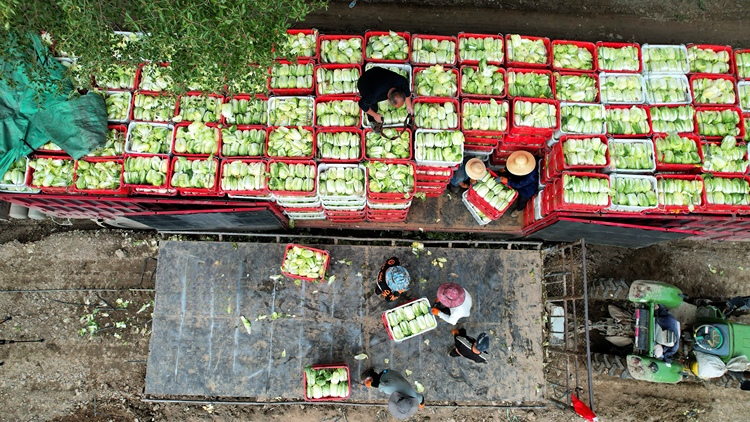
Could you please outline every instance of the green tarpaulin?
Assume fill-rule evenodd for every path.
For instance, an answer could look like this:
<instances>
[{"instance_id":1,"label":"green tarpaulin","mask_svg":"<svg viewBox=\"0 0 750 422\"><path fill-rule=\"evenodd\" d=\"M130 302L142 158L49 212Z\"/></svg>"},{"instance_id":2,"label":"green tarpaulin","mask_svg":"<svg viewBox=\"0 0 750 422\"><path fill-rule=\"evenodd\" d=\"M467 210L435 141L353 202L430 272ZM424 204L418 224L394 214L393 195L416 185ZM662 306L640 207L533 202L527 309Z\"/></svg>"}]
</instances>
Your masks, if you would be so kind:
<instances>
[{"instance_id":1,"label":"green tarpaulin","mask_svg":"<svg viewBox=\"0 0 750 422\"><path fill-rule=\"evenodd\" d=\"M104 145L106 140L107 116L104 98L100 95L90 92L85 95L68 98L67 94L73 90L73 86L65 76L65 67L52 57L37 35L33 35L35 55L28 57L28 62L19 64L0 63L6 69L10 66L17 66L14 70L4 73L6 78L0 79L0 120L2 124L0 132L0 175L5 174L12 163L51 141L61 147L73 158L78 159ZM28 69L35 61L48 69L51 77L46 85L30 83ZM64 89L58 89L62 82Z\"/></svg>"}]
</instances>

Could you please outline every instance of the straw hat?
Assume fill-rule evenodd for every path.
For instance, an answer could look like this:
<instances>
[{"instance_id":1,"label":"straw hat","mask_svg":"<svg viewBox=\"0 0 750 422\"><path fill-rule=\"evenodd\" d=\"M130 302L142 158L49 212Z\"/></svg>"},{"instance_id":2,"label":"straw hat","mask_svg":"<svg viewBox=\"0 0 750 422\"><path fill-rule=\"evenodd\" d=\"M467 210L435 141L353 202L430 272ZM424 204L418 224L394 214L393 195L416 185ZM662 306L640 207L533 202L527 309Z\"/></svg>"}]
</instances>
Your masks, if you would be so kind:
<instances>
[{"instance_id":1,"label":"straw hat","mask_svg":"<svg viewBox=\"0 0 750 422\"><path fill-rule=\"evenodd\" d=\"M535 168L536 164L534 156L530 153L526 151L514 151L509 157L506 164L507 170L511 173L518 176L523 176L528 174Z\"/></svg>"},{"instance_id":2,"label":"straw hat","mask_svg":"<svg viewBox=\"0 0 750 422\"><path fill-rule=\"evenodd\" d=\"M459 306L465 301L465 290L459 285L455 283L444 283L439 286L437 293L437 298L440 303L450 308L454 308Z\"/></svg>"},{"instance_id":3,"label":"straw hat","mask_svg":"<svg viewBox=\"0 0 750 422\"><path fill-rule=\"evenodd\" d=\"M388 406L390 412L395 418L403 420L408 418L416 413L419 407L419 399L407 396L395 390L391 395L389 399Z\"/></svg>"},{"instance_id":4,"label":"straw hat","mask_svg":"<svg viewBox=\"0 0 750 422\"><path fill-rule=\"evenodd\" d=\"M480 159L476 158L471 158L473 159L468 160L465 167L466 174L473 180L480 180L486 173L486 168L484 164Z\"/></svg>"}]
</instances>

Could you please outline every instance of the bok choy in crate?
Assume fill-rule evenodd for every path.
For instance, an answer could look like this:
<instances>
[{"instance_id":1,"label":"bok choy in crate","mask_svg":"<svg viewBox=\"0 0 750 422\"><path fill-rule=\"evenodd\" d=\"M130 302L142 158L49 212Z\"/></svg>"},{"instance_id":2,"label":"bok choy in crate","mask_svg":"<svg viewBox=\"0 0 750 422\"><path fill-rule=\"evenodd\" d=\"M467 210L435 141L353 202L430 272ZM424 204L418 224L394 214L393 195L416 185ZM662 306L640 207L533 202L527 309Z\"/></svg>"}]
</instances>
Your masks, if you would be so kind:
<instances>
[{"instance_id":1,"label":"bok choy in crate","mask_svg":"<svg viewBox=\"0 0 750 422\"><path fill-rule=\"evenodd\" d=\"M609 204L609 180L606 178L599 178L578 176L563 174L563 197L565 202L571 204L605 206Z\"/></svg>"},{"instance_id":2,"label":"bok choy in crate","mask_svg":"<svg viewBox=\"0 0 750 422\"><path fill-rule=\"evenodd\" d=\"M224 157L247 156L262 156L265 144L266 136L266 131L263 129L239 129L235 126L221 129L222 137L222 154Z\"/></svg>"},{"instance_id":3,"label":"bok choy in crate","mask_svg":"<svg viewBox=\"0 0 750 422\"><path fill-rule=\"evenodd\" d=\"M265 163L261 162L245 162L237 160L235 161L224 161L222 164L222 170L221 189L226 192L239 191L260 191L266 188L266 178Z\"/></svg>"},{"instance_id":4,"label":"bok choy in crate","mask_svg":"<svg viewBox=\"0 0 750 422\"><path fill-rule=\"evenodd\" d=\"M706 143L704 147L704 156L703 170L707 172L732 173L745 173L748 167L747 152L747 148L745 144L738 145L735 137L731 136L725 136L720 144Z\"/></svg>"},{"instance_id":5,"label":"bok choy in crate","mask_svg":"<svg viewBox=\"0 0 750 422\"><path fill-rule=\"evenodd\" d=\"M374 161L369 161L367 164L369 171L369 184L368 188L370 192L379 193L402 193L407 194L414 191L415 182L412 165L402 164L389 164L384 162Z\"/></svg>"},{"instance_id":6,"label":"bok choy in crate","mask_svg":"<svg viewBox=\"0 0 750 422\"><path fill-rule=\"evenodd\" d=\"M190 159L183 157L177 157L174 162L173 172L171 178L171 186L179 188L212 189L215 185L217 170L217 161L211 158L207 159Z\"/></svg>"},{"instance_id":7,"label":"bok choy in crate","mask_svg":"<svg viewBox=\"0 0 750 422\"><path fill-rule=\"evenodd\" d=\"M146 157L136 156L130 156L125 159L124 170L124 181L126 184L139 185L164 186L166 184L166 180L169 162L169 158L164 158L157 156Z\"/></svg>"},{"instance_id":8,"label":"bok choy in crate","mask_svg":"<svg viewBox=\"0 0 750 422\"><path fill-rule=\"evenodd\" d=\"M359 126L360 122L361 110L355 100L335 100L333 101L321 101L316 104L316 120L318 126L330 127Z\"/></svg>"},{"instance_id":9,"label":"bok choy in crate","mask_svg":"<svg viewBox=\"0 0 750 422\"><path fill-rule=\"evenodd\" d=\"M269 166L270 173L269 188L275 191L287 191L312 192L315 187L316 169L314 165L298 163L293 164L280 162L271 162Z\"/></svg>"}]
</instances>

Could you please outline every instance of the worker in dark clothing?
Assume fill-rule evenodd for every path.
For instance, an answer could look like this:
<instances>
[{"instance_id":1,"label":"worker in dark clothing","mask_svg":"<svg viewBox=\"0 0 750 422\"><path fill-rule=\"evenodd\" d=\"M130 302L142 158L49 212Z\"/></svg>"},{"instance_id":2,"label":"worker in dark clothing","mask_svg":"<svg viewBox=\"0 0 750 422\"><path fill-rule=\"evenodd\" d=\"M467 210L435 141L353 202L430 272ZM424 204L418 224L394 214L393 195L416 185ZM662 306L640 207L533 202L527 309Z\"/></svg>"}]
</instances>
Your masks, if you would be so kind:
<instances>
[{"instance_id":1,"label":"worker in dark clothing","mask_svg":"<svg viewBox=\"0 0 750 422\"><path fill-rule=\"evenodd\" d=\"M510 216L516 218L520 212L524 210L528 202L538 192L539 184L539 175L537 169L537 162L534 156L530 153L526 151L516 151L509 156L506 165L506 171L502 172L497 181L504 183L518 192L518 196L515 203L515 207Z\"/></svg>"},{"instance_id":2,"label":"worker in dark clothing","mask_svg":"<svg viewBox=\"0 0 750 422\"><path fill-rule=\"evenodd\" d=\"M462 356L477 363L487 363L487 351L489 347L489 336L485 333L481 333L477 339L468 337L465 328L455 329L451 332L454 336L454 347L449 354L453 357Z\"/></svg>"},{"instance_id":3,"label":"worker in dark clothing","mask_svg":"<svg viewBox=\"0 0 750 422\"><path fill-rule=\"evenodd\" d=\"M378 103L387 99L393 107L399 108L405 105L409 114L414 113L411 97L411 90L409 86L408 79L390 70L376 66L364 72L358 81L358 88L361 98L359 101L360 108L367 114L369 122L383 122L383 117L378 112Z\"/></svg>"},{"instance_id":4,"label":"worker in dark clothing","mask_svg":"<svg viewBox=\"0 0 750 422\"><path fill-rule=\"evenodd\" d=\"M388 301L393 301L405 294L409 287L410 280L410 276L407 270L400 265L399 259L395 257L390 257L383 265L379 273L375 289L375 293Z\"/></svg>"},{"instance_id":5,"label":"worker in dark clothing","mask_svg":"<svg viewBox=\"0 0 750 422\"><path fill-rule=\"evenodd\" d=\"M398 419L406 419L413 415L420 409L425 408L425 396L417 392L407 380L399 372L388 369L379 373L370 368L362 376L364 385L371 388L376 388L380 391L390 396L388 407L391 415Z\"/></svg>"}]
</instances>

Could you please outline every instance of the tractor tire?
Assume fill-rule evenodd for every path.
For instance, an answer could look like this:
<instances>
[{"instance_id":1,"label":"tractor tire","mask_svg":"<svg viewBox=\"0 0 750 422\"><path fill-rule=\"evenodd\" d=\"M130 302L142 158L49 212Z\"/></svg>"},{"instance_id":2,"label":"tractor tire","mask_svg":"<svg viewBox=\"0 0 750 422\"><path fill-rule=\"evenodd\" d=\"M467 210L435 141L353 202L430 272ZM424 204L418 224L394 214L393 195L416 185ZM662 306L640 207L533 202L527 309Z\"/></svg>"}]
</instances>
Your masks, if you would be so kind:
<instances>
[{"instance_id":1,"label":"tractor tire","mask_svg":"<svg viewBox=\"0 0 750 422\"><path fill-rule=\"evenodd\" d=\"M592 283L588 291L588 300L608 301L617 300L627 301L629 292L630 284L623 279L610 279L595 279Z\"/></svg>"},{"instance_id":2,"label":"tractor tire","mask_svg":"<svg viewBox=\"0 0 750 422\"><path fill-rule=\"evenodd\" d=\"M624 379L632 379L632 377L629 373L626 363L626 358L623 356L612 355L597 353L592 353L591 358L592 372L601 375L614 377Z\"/></svg>"}]
</instances>

